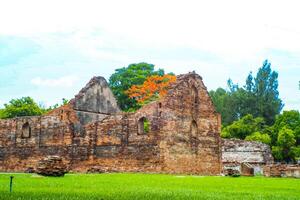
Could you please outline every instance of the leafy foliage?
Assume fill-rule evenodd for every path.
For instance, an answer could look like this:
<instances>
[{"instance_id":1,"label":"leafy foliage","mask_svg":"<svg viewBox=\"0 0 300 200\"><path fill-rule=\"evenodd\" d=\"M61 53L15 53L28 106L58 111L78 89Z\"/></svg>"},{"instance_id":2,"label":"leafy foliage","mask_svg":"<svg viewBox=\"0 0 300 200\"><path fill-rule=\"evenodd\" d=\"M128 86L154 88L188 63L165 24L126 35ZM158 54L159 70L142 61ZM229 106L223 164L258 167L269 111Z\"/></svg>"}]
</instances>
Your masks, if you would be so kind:
<instances>
[{"instance_id":1,"label":"leafy foliage","mask_svg":"<svg viewBox=\"0 0 300 200\"><path fill-rule=\"evenodd\" d=\"M131 98L136 100L140 106L144 105L152 101L162 97L165 96L170 85L176 81L176 76L167 74L162 76L154 75L147 78L145 82L141 85L132 85L130 89L126 91L126 94Z\"/></svg>"},{"instance_id":2,"label":"leafy foliage","mask_svg":"<svg viewBox=\"0 0 300 200\"><path fill-rule=\"evenodd\" d=\"M4 108L1 113L1 117L4 118L10 118L24 116L31 116L40 115L44 112L43 111L34 100L30 97L23 97L19 99L12 99L8 104L4 104Z\"/></svg>"},{"instance_id":3,"label":"leafy foliage","mask_svg":"<svg viewBox=\"0 0 300 200\"><path fill-rule=\"evenodd\" d=\"M291 161L295 161L300 160L300 149L299 151L300 145L300 115L299 111L292 110L290 111L285 111L281 114L276 117L276 120L274 124L270 129L271 131L272 143L274 146L272 149L275 159L279 160L283 160L288 162Z\"/></svg>"},{"instance_id":4,"label":"leafy foliage","mask_svg":"<svg viewBox=\"0 0 300 200\"><path fill-rule=\"evenodd\" d=\"M48 112L54 109L59 107L59 106L67 104L69 101L63 98L62 100L62 104L56 104L47 108L41 105L39 105L30 97L22 97L22 98L10 100L8 104L4 104L4 109L0 109L0 119L12 118L16 117L29 116L38 116Z\"/></svg>"},{"instance_id":5,"label":"leafy foliage","mask_svg":"<svg viewBox=\"0 0 300 200\"><path fill-rule=\"evenodd\" d=\"M276 120L273 126L272 139L273 143L277 142L276 141L280 130L285 127L294 131L294 133L296 141L297 144L300 145L300 115L299 111L293 110L289 111L282 111L284 112L276 117Z\"/></svg>"},{"instance_id":6,"label":"leafy foliage","mask_svg":"<svg viewBox=\"0 0 300 200\"><path fill-rule=\"evenodd\" d=\"M265 122L263 118L254 118L250 113L239 120L234 122L230 125L223 128L222 131L221 136L227 138L235 138L244 139L254 133L262 131L265 127Z\"/></svg>"},{"instance_id":7,"label":"leafy foliage","mask_svg":"<svg viewBox=\"0 0 300 200\"><path fill-rule=\"evenodd\" d=\"M291 156L295 161L299 161L300 159L300 145L296 146L291 147L291 151L290 152Z\"/></svg>"},{"instance_id":8,"label":"leafy foliage","mask_svg":"<svg viewBox=\"0 0 300 200\"><path fill-rule=\"evenodd\" d=\"M268 134L264 134L259 132L256 132L252 133L253 134L247 136L245 139L245 140L252 141L257 141L267 144L269 144L270 146L271 142L271 138Z\"/></svg>"},{"instance_id":9,"label":"leafy foliage","mask_svg":"<svg viewBox=\"0 0 300 200\"><path fill-rule=\"evenodd\" d=\"M265 60L262 67L258 71L255 78L253 77L251 71L246 79L246 83L243 87L239 87L237 84L233 84L231 79L228 80L228 86L229 90L227 91L221 88L220 88L215 91L210 91L210 95L218 112L221 113L223 125L228 125L235 121L240 119L250 113L253 117L261 117L265 119L267 125L271 125L274 123L276 115L279 114L283 106L282 100L279 98L278 85L278 73L271 70L271 64L266 60Z\"/></svg>"},{"instance_id":10,"label":"leafy foliage","mask_svg":"<svg viewBox=\"0 0 300 200\"><path fill-rule=\"evenodd\" d=\"M118 104L122 110L126 111L135 110L139 108L140 108L140 106L137 101L133 98L130 98L126 92L128 90L134 85L140 85L144 83L147 78L147 77L155 75L162 76L164 75L164 70L160 69L156 71L154 70L154 66L153 64L143 63L138 63L136 64L131 64L127 67L120 68L115 70L115 73L110 76L109 81L109 85L118 102Z\"/></svg>"},{"instance_id":11,"label":"leafy foliage","mask_svg":"<svg viewBox=\"0 0 300 200\"><path fill-rule=\"evenodd\" d=\"M255 78L252 78L251 72L249 75L246 82L245 89L249 99L251 103L249 107L249 104L245 104L244 107L249 108L248 112L249 113L256 117L263 117L269 125L274 123L276 115L280 113L280 112L283 107L282 101L279 97L278 86L278 73L271 70L271 63L268 62L268 60L265 60L262 67L259 69L257 74Z\"/></svg>"},{"instance_id":12,"label":"leafy foliage","mask_svg":"<svg viewBox=\"0 0 300 200\"><path fill-rule=\"evenodd\" d=\"M238 116L233 108L235 107L236 101L235 103L235 98L232 97L233 94L230 92L222 88L219 88L215 91L210 91L209 93L215 106L216 110L220 113L221 113L222 120L222 124L225 126L231 124L233 121L238 120Z\"/></svg>"},{"instance_id":13,"label":"leafy foliage","mask_svg":"<svg viewBox=\"0 0 300 200\"><path fill-rule=\"evenodd\" d=\"M150 121L147 119L146 118L143 122L144 128L144 133L149 133L150 129Z\"/></svg>"},{"instance_id":14,"label":"leafy foliage","mask_svg":"<svg viewBox=\"0 0 300 200\"><path fill-rule=\"evenodd\" d=\"M255 76L250 72L246 79L245 85L241 87L233 83L231 79L228 80L228 90L219 88L215 91L210 91L210 95L217 111L221 113L223 126L221 134L222 138L235 138L244 139L252 141L259 141L271 145L273 154L276 160L289 162L299 160L300 158L300 116L299 111L283 111L282 115L280 112L283 107L282 101L279 97L278 86L278 73L271 70L271 64L266 59Z\"/></svg>"},{"instance_id":15,"label":"leafy foliage","mask_svg":"<svg viewBox=\"0 0 300 200\"><path fill-rule=\"evenodd\" d=\"M284 161L288 162L300 160L300 142L299 138L300 122L300 115L299 111L292 110L290 111L285 111L281 114L277 115L274 125L270 126L266 125L264 118L259 117L255 118L249 114L239 120L236 121L229 125L222 128L221 136L224 138L233 138L244 139L250 141L259 141L268 144L272 146L272 151L274 158L278 161Z\"/></svg>"},{"instance_id":16,"label":"leafy foliage","mask_svg":"<svg viewBox=\"0 0 300 200\"><path fill-rule=\"evenodd\" d=\"M279 131L277 142L277 146L273 147L273 148L275 159L280 160L290 161L294 159L291 151L296 142L293 130L292 130L285 127Z\"/></svg>"}]
</instances>

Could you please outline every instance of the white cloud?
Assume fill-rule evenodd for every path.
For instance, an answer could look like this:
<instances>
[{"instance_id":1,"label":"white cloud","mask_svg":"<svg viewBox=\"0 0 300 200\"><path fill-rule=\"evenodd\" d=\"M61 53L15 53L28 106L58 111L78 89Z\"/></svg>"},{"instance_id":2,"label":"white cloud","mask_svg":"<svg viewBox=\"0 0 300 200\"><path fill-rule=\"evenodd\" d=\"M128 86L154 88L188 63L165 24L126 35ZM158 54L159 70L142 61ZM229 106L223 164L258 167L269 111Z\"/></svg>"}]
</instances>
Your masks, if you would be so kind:
<instances>
[{"instance_id":1,"label":"white cloud","mask_svg":"<svg viewBox=\"0 0 300 200\"><path fill-rule=\"evenodd\" d=\"M72 87L78 79L78 77L74 76L65 76L55 79L45 79L38 77L34 78L31 80L31 84L42 87Z\"/></svg>"},{"instance_id":2,"label":"white cloud","mask_svg":"<svg viewBox=\"0 0 300 200\"><path fill-rule=\"evenodd\" d=\"M268 1L254 0L245 2L233 0L221 1L214 0L210 1L191 0L181 1L171 0L159 1L155 0L149 1L134 0L120 1L81 0L76 1L58 0L45 1L33 0L21 1L11 0L0 3L0 34L11 34L32 35L41 33L60 32L79 30L90 30L96 28L103 30L107 33L120 35L122 40L128 40L144 46L175 46L185 45L216 53L228 60L251 58L258 52L266 48L277 48L300 52L300 28L297 24L300 17L298 10L300 5L299 1L288 0L284 1Z\"/></svg>"},{"instance_id":3,"label":"white cloud","mask_svg":"<svg viewBox=\"0 0 300 200\"><path fill-rule=\"evenodd\" d=\"M64 67L64 72L58 72L62 75L74 73L82 80L82 75L99 73L99 75L109 75L115 68L125 66L133 62L145 61L153 63L175 73L184 73L195 69L202 76L209 87L225 86L228 76L242 84L249 70L256 71L264 59L269 58L273 65L275 70L280 71L280 84L286 82L290 75L289 69L293 69L297 72L300 65L300 28L299 24L300 14L299 10L300 2L296 0L275 1L263 0L242 1L236 0L212 0L208 1L194 0L179 1L175 0L153 0L149 1L139 0L112 0L108 1L96 0L43 0L28 0L24 1L14 0L0 0L0 35L11 35L27 37L37 42L45 53L34 56L34 63L39 58L41 63L57 67ZM77 79L75 76L65 76L55 79L43 78L36 69L31 83L38 86L49 87L68 87L68 92ZM192 49L200 54L208 52L216 57L216 59L209 59L204 56L193 55L188 57L183 56L177 57L175 52L168 54L167 49ZM286 96L291 99L295 97L295 89ZM22 62L22 66L32 67L32 62L26 63ZM275 50L283 51L275 54L269 50ZM285 88L293 87L293 83L289 83ZM283 71L287 71L285 75L281 76ZM75 64L79 64L75 71ZM156 55L152 52L157 50ZM48 68L52 73L53 69ZM187 55L191 52L187 50ZM160 52L162 56L157 56Z\"/></svg>"}]
</instances>

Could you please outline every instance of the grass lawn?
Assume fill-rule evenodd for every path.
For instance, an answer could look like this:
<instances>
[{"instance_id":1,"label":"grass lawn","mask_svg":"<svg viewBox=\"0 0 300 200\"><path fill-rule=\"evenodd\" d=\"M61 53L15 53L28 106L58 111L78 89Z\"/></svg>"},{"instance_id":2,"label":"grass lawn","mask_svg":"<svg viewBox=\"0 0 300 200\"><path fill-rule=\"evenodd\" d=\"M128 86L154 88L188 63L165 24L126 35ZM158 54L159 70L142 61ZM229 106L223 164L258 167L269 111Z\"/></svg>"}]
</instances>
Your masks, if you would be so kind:
<instances>
[{"instance_id":1,"label":"grass lawn","mask_svg":"<svg viewBox=\"0 0 300 200\"><path fill-rule=\"evenodd\" d=\"M300 200L300 179L284 178L246 177L240 177L236 178L228 177L214 177L163 175L155 174L126 174L116 173L114 174L68 174L63 177L58 178L38 176L34 174L13 174L14 178L13 183L13 192L9 194L9 178L11 174L0 174L0 199L10 200L11 199L101 199L105 200L110 199L183 199L236 199L240 200L249 199L268 199L272 200L277 199L279 200L290 199Z\"/></svg>"}]
</instances>

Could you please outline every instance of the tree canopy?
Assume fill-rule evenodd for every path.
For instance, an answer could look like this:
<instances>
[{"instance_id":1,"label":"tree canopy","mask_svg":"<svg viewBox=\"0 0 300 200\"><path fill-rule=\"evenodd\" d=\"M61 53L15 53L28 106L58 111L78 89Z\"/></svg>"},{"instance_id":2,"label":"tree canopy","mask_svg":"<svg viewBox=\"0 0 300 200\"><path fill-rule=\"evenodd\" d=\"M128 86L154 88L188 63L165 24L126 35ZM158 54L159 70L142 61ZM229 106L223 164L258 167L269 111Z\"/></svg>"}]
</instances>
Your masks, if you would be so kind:
<instances>
[{"instance_id":1,"label":"tree canopy","mask_svg":"<svg viewBox=\"0 0 300 200\"><path fill-rule=\"evenodd\" d=\"M4 109L2 109L1 116L1 118L9 118L25 116L31 116L40 115L44 112L43 111L35 101L30 97L23 97L19 99L14 99L10 100L8 104L4 104Z\"/></svg>"},{"instance_id":2,"label":"tree canopy","mask_svg":"<svg viewBox=\"0 0 300 200\"><path fill-rule=\"evenodd\" d=\"M210 96L211 96L217 111L221 113L223 125L228 125L235 121L240 119L250 113L254 117L261 117L265 119L266 124L270 125L274 123L276 115L278 115L282 109L283 105L282 101L279 97L278 84L278 73L271 70L271 64L266 59L263 63L262 67L259 68L257 73L254 78L251 71L246 79L244 87L239 87L238 85L233 83L231 79L228 80L228 90L223 89L219 88L215 91L210 91Z\"/></svg>"},{"instance_id":3,"label":"tree canopy","mask_svg":"<svg viewBox=\"0 0 300 200\"><path fill-rule=\"evenodd\" d=\"M18 99L13 99L8 102L10 103L4 104L4 109L0 109L0 119L4 119L17 117L28 116L38 116L48 112L54 109L59 107L59 106L67 104L68 102L69 101L64 98L62 100L62 104L56 104L47 108L38 104L30 97L22 97Z\"/></svg>"},{"instance_id":4,"label":"tree canopy","mask_svg":"<svg viewBox=\"0 0 300 200\"><path fill-rule=\"evenodd\" d=\"M291 110L280 113L283 107L282 101L279 97L278 84L278 72L271 70L271 63L267 60L265 60L254 77L251 71L247 77L243 88L233 82L230 78L227 83L228 89L219 88L214 91L210 91L210 95L217 111L221 114L222 120L222 129L221 136L224 138L234 138L243 139L251 141L259 141L268 144L272 147L272 152L275 160L288 162L295 161L300 159L300 116L299 111Z\"/></svg>"},{"instance_id":5,"label":"tree canopy","mask_svg":"<svg viewBox=\"0 0 300 200\"><path fill-rule=\"evenodd\" d=\"M142 85L149 76L157 75L158 76L162 76L165 74L163 69L154 70L154 64L150 64L142 62L143 63L131 64L127 67L120 68L115 70L115 73L112 74L109 79L109 85L111 89L117 100L118 104L122 110L126 111L135 110L139 108L140 108L140 106L135 98L130 98L128 94L125 92L127 91L134 85Z\"/></svg>"},{"instance_id":6,"label":"tree canopy","mask_svg":"<svg viewBox=\"0 0 300 200\"><path fill-rule=\"evenodd\" d=\"M164 96L165 96L170 85L176 81L176 76L167 74L168 75L159 76L157 75L149 76L142 85L132 85L130 89L126 91L126 94L131 98L135 99L138 103L141 106Z\"/></svg>"},{"instance_id":7,"label":"tree canopy","mask_svg":"<svg viewBox=\"0 0 300 200\"><path fill-rule=\"evenodd\" d=\"M262 132L266 126L265 123L264 119L260 117L256 118L254 118L250 113L239 120L232 123L232 124L225 127L222 130L221 136L225 138L232 138L245 139L246 137L258 132ZM254 139L252 138L251 138L252 141ZM248 138L249 139L250 141L250 138Z\"/></svg>"}]
</instances>

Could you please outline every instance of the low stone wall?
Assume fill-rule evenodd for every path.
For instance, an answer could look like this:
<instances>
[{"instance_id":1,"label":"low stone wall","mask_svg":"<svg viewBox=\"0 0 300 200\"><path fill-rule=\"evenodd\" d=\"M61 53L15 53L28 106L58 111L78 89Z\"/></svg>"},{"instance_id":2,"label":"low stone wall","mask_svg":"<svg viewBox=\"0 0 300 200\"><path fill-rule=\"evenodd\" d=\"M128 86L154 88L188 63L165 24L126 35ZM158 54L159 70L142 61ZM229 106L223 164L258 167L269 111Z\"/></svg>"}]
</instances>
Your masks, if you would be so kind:
<instances>
[{"instance_id":1,"label":"low stone wall","mask_svg":"<svg viewBox=\"0 0 300 200\"><path fill-rule=\"evenodd\" d=\"M266 165L264 168L264 175L268 177L289 177L300 178L300 164L296 165L279 164L276 164L272 165Z\"/></svg>"}]
</instances>

